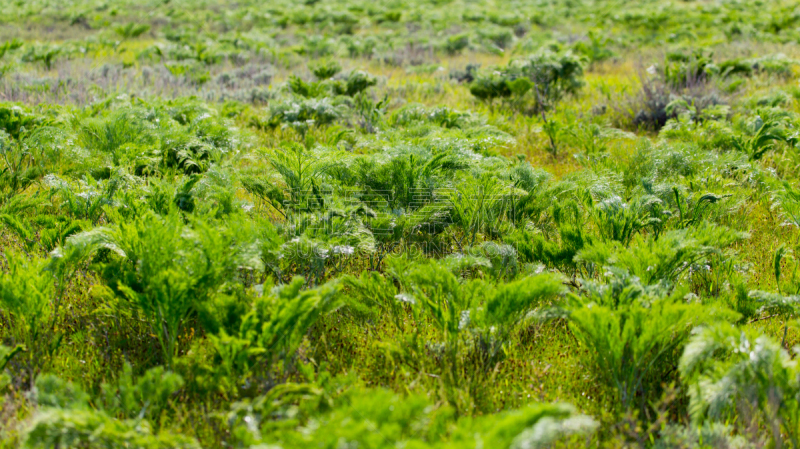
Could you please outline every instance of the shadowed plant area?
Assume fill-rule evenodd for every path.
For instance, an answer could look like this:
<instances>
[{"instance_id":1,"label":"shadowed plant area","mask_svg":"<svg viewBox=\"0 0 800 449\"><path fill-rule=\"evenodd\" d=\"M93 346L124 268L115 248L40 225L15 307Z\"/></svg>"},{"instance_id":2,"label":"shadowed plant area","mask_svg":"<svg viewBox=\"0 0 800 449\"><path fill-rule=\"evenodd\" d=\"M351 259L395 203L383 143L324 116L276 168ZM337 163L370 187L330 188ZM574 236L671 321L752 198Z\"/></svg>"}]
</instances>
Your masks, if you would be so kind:
<instances>
[{"instance_id":1,"label":"shadowed plant area","mask_svg":"<svg viewBox=\"0 0 800 449\"><path fill-rule=\"evenodd\" d=\"M507 448L800 449L800 230L800 18L797 1L431 0L144 0L0 0L0 448L197 448L246 449L307 448Z\"/></svg>"}]
</instances>

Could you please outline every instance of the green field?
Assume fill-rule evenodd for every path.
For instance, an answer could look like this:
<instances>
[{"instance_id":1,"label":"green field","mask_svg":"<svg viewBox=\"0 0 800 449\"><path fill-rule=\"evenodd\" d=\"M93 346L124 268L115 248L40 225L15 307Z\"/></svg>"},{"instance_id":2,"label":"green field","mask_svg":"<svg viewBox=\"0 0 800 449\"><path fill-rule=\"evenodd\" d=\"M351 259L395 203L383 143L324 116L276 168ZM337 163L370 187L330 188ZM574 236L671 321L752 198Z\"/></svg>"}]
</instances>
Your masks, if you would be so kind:
<instances>
[{"instance_id":1,"label":"green field","mask_svg":"<svg viewBox=\"0 0 800 449\"><path fill-rule=\"evenodd\" d=\"M270 0L0 0L0 448L407 448L800 448L800 46L800 1L690 0Z\"/></svg>"}]
</instances>

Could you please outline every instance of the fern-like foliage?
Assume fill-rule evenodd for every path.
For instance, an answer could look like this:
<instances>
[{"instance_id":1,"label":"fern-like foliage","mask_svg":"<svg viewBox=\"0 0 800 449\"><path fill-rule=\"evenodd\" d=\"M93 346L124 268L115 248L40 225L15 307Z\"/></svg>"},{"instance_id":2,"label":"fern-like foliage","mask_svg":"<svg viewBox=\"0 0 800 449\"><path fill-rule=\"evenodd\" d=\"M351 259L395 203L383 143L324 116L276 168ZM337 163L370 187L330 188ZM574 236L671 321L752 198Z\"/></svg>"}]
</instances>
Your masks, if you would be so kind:
<instances>
[{"instance_id":1,"label":"fern-like foliage","mask_svg":"<svg viewBox=\"0 0 800 449\"><path fill-rule=\"evenodd\" d=\"M510 190L495 178L484 174L480 179L459 183L456 188L450 195L449 201L451 218L454 223L459 225L464 234L458 241L460 247L463 242L469 246L473 246L479 233L494 235L499 234L498 229L499 222L505 217L510 203Z\"/></svg>"},{"instance_id":2,"label":"fern-like foliage","mask_svg":"<svg viewBox=\"0 0 800 449\"><path fill-rule=\"evenodd\" d=\"M67 251L74 247L93 246L93 250L110 249L115 255L98 267L111 298L117 297L120 302L111 302L125 310L141 314L159 340L165 362L170 366L177 352L179 336L187 319L203 304L210 300L222 284L231 278L240 264L254 259L244 255L243 248L234 244L232 235L202 221L195 221L192 228L186 227L180 215L172 213L163 218L151 213L127 223L121 223L114 227L78 235L68 240Z\"/></svg>"},{"instance_id":3,"label":"fern-like foliage","mask_svg":"<svg viewBox=\"0 0 800 449\"><path fill-rule=\"evenodd\" d=\"M724 227L705 224L695 227L668 231L656 240L638 234L632 241L630 247L625 248L618 244L600 242L596 242L580 251L576 256L576 261L594 264L599 267L612 266L627 270L646 284L669 283L674 284L689 268L712 255L721 254L724 249L734 243L748 237L748 235Z\"/></svg>"},{"instance_id":4,"label":"fern-like foliage","mask_svg":"<svg viewBox=\"0 0 800 449\"><path fill-rule=\"evenodd\" d=\"M194 438L166 431L154 432L150 422L139 415L130 419L116 419L103 409L94 409L88 406L88 396L80 388L51 375L37 379L35 393L39 408L22 433L23 447L34 448L71 447L135 448L140 449L167 448L195 449L201 447ZM164 379L157 378L164 373L152 372L151 379L138 384L137 388L144 389L149 386L168 385L174 374L168 373ZM132 397L123 399L127 403L135 401L136 392L129 390L121 390L121 394ZM139 391L145 394L153 394L155 401L160 391ZM165 391L175 392L168 386Z\"/></svg>"},{"instance_id":5,"label":"fern-like foliage","mask_svg":"<svg viewBox=\"0 0 800 449\"><path fill-rule=\"evenodd\" d=\"M53 353L60 343L53 328L53 319L57 311L55 296L55 278L48 268L47 259L35 257L31 259L21 254L10 251L5 253L8 271L0 277L0 311L11 324L9 331L13 345L23 345L26 351L24 355L24 369L32 382L42 363Z\"/></svg>"},{"instance_id":6,"label":"fern-like foliage","mask_svg":"<svg viewBox=\"0 0 800 449\"><path fill-rule=\"evenodd\" d=\"M785 224L797 227L800 227L800 189L790 186L792 185L785 181L782 183L783 189L777 189L773 194L773 198L777 206L780 207L781 214L785 220Z\"/></svg>"},{"instance_id":7,"label":"fern-like foliage","mask_svg":"<svg viewBox=\"0 0 800 449\"><path fill-rule=\"evenodd\" d=\"M662 285L648 285L621 269L613 269L607 273L609 284L585 281L581 291L572 295L563 310L578 341L586 348L600 378L616 392L618 403L622 410L641 409L644 413L659 390L659 384L669 377L676 367L677 356L689 338L694 327L710 321L727 318L725 314L716 314L697 303L684 301L680 294L671 293Z\"/></svg>"},{"instance_id":8,"label":"fern-like foliage","mask_svg":"<svg viewBox=\"0 0 800 449\"><path fill-rule=\"evenodd\" d=\"M759 160L769 151L773 148L776 142L785 142L786 138L782 120L773 117L769 117L765 120L757 116L754 124L755 132L752 136L738 136L733 139L732 144L735 149L748 155L750 160Z\"/></svg>"},{"instance_id":9,"label":"fern-like foliage","mask_svg":"<svg viewBox=\"0 0 800 449\"><path fill-rule=\"evenodd\" d=\"M441 447L446 448L466 447L481 443L492 447L525 448L543 448L567 436L592 434L597 425L591 418L577 413L574 408L566 404L532 404L526 407L492 416L459 421L454 433L447 435L448 424L453 418L454 411L448 406L433 406L424 396L414 395L402 397L383 389L370 390L354 389L342 397L334 410L321 416L313 430L287 432L259 435L257 439L267 443L278 443L287 446L327 446L343 444L371 447L381 447L398 444L410 447L423 448Z\"/></svg>"},{"instance_id":10,"label":"fern-like foliage","mask_svg":"<svg viewBox=\"0 0 800 449\"><path fill-rule=\"evenodd\" d=\"M652 206L661 202L658 198L651 197L641 198L631 205L627 204L617 195L593 205L591 216L602 238L607 241L617 241L627 246L633 237L637 233L649 227L661 224L661 219L651 216L650 211Z\"/></svg>"},{"instance_id":11,"label":"fern-like foliage","mask_svg":"<svg viewBox=\"0 0 800 449\"><path fill-rule=\"evenodd\" d=\"M293 364L296 351L300 346L308 331L322 315L334 309L338 303L335 296L338 291L338 284L332 283L312 289L304 290L305 282L303 278L295 277L290 284L275 287L254 300L246 314L242 318L238 329L221 329L219 333L210 337L213 346L222 363L222 372L229 375L247 377L256 373L252 371L256 366L263 370L262 374L271 374L272 369L279 369L276 364L283 361L282 369L288 371Z\"/></svg>"},{"instance_id":12,"label":"fern-like foliage","mask_svg":"<svg viewBox=\"0 0 800 449\"><path fill-rule=\"evenodd\" d=\"M796 448L800 442L800 403L798 399L800 391L797 363L781 345L769 337L726 325L699 328L686 347L679 366L681 375L690 386L691 402L690 410L695 419L723 422L738 414L738 410L747 410L756 422L762 424L776 446L781 447L786 444Z\"/></svg>"},{"instance_id":13,"label":"fern-like foliage","mask_svg":"<svg viewBox=\"0 0 800 449\"><path fill-rule=\"evenodd\" d=\"M266 157L274 169L281 177L286 186L291 200L290 207L294 210L305 210L313 208L312 188L318 188L322 176L336 163L337 154L320 150L310 149L300 144L288 141L283 147L275 149L268 153Z\"/></svg>"}]
</instances>

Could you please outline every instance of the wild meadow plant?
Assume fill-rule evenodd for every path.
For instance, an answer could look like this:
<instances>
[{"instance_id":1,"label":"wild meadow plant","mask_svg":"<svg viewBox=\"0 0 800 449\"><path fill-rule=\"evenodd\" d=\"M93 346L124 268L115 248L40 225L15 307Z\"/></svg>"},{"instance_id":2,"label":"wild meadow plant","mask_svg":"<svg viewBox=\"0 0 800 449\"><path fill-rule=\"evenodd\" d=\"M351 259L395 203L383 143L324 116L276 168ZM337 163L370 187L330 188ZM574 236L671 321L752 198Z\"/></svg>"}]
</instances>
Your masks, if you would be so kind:
<instances>
[{"instance_id":1,"label":"wild meadow plant","mask_svg":"<svg viewBox=\"0 0 800 449\"><path fill-rule=\"evenodd\" d=\"M797 62L798 19L793 2L588 2L385 1L157 2L144 9L122 1L104 2L4 2L0 17L8 35L0 42L0 447L227 447L509 447L797 447L797 259L800 219Z\"/></svg>"}]
</instances>

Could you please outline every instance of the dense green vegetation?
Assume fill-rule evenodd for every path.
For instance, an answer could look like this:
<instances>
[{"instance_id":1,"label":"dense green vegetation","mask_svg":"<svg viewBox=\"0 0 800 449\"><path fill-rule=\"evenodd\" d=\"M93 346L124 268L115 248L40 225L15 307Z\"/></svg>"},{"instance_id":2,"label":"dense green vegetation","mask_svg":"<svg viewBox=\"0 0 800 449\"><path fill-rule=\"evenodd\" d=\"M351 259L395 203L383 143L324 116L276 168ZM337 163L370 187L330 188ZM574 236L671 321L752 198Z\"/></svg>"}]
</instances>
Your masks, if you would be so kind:
<instances>
[{"instance_id":1,"label":"dense green vegetation","mask_svg":"<svg viewBox=\"0 0 800 449\"><path fill-rule=\"evenodd\" d=\"M0 0L0 447L61 448L537 448L541 447L800 448L800 328L800 132L800 10L794 1L410 0L148 1Z\"/></svg>"}]
</instances>

